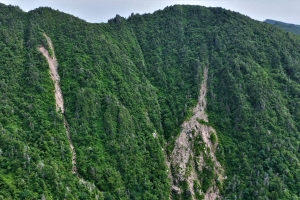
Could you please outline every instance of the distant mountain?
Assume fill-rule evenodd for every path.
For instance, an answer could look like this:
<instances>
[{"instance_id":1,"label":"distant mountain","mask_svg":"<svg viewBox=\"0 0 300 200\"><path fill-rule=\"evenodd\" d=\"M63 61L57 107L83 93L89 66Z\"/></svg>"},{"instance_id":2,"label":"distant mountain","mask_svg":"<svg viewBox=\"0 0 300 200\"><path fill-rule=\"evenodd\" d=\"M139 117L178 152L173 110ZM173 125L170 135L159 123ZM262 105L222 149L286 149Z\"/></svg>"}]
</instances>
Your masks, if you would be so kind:
<instances>
[{"instance_id":1,"label":"distant mountain","mask_svg":"<svg viewBox=\"0 0 300 200\"><path fill-rule=\"evenodd\" d=\"M300 35L300 25L298 25L287 23L282 22L269 19L268 19L263 22L265 22L276 26L287 31L295 34Z\"/></svg>"}]
</instances>

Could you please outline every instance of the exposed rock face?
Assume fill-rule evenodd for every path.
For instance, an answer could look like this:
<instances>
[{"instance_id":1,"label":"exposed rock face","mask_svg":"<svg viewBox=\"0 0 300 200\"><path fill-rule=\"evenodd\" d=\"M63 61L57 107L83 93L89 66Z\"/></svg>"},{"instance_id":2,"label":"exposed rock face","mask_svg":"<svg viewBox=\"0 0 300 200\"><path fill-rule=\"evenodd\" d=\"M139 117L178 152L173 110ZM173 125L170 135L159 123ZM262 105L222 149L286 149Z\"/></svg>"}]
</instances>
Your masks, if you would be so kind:
<instances>
[{"instance_id":1,"label":"exposed rock face","mask_svg":"<svg viewBox=\"0 0 300 200\"><path fill-rule=\"evenodd\" d=\"M44 56L46 58L49 65L50 73L52 81L53 80L55 87L55 94L56 106L56 110L58 111L60 110L63 114L64 112L64 103L61 89L60 88L60 84L59 86L60 78L57 69L58 65L57 60L54 53L54 50L51 39L45 34L43 35L46 37L47 41L52 53L53 57L52 57L46 49L42 46L39 47L39 50Z\"/></svg>"},{"instance_id":2,"label":"exposed rock face","mask_svg":"<svg viewBox=\"0 0 300 200\"><path fill-rule=\"evenodd\" d=\"M49 71L52 81L53 80L55 87L55 92L56 110L57 112L61 112L63 114L65 110L62 92L59 84L60 80L60 78L58 72L58 65L53 46L51 39L45 34L44 35L47 40L51 52L51 56L46 48L42 46L41 45L38 49L43 55L46 58L49 65L50 70ZM69 129L69 125L65 116L63 115L64 125L69 143L72 156L72 173L76 174L79 179L79 183L85 186L90 192L96 188L94 184L90 182L83 179L78 173L77 169L76 152L74 147ZM99 198L96 194L95 199Z\"/></svg>"},{"instance_id":3,"label":"exposed rock face","mask_svg":"<svg viewBox=\"0 0 300 200\"><path fill-rule=\"evenodd\" d=\"M51 52L51 56L46 48L42 46L41 45L38 49L44 56L47 60L49 65L49 72L54 83L55 87L55 95L56 107L56 111L61 111L59 112L64 113L65 109L64 108L64 104L62 92L59 84L60 80L60 79L57 68L58 68L58 65L53 46L51 39L45 34L44 35L45 37L49 46ZM66 130L66 134L68 139L72 155L72 171L73 173L77 173L77 169L76 164L77 166L76 158L76 154L75 149L72 142L71 136L69 130L69 126L67 121L65 117L63 115L64 121L64 125Z\"/></svg>"},{"instance_id":4,"label":"exposed rock face","mask_svg":"<svg viewBox=\"0 0 300 200\"><path fill-rule=\"evenodd\" d=\"M183 181L187 183L189 192L194 200L195 199L196 191L199 195L203 195L205 199L212 200L220 198L219 192L219 188L217 187L215 179L222 182L224 178L224 171L221 165L218 161L215 154L218 142L216 131L210 126L207 125L208 121L208 117L205 112L206 106L207 78L208 68L204 68L204 79L201 87L199 99L197 105L193 110L193 116L182 124L182 130L175 143L174 149L171 155L170 163L173 170L172 179L172 192L179 194L183 192L180 185ZM207 160L213 163L213 173L213 177L211 183L204 193L202 190L203 186L201 184L201 171L205 168L211 168L206 162ZM197 150L199 146L203 146L202 151ZM211 137L216 138L212 141ZM199 183L196 187L195 183Z\"/></svg>"}]
</instances>

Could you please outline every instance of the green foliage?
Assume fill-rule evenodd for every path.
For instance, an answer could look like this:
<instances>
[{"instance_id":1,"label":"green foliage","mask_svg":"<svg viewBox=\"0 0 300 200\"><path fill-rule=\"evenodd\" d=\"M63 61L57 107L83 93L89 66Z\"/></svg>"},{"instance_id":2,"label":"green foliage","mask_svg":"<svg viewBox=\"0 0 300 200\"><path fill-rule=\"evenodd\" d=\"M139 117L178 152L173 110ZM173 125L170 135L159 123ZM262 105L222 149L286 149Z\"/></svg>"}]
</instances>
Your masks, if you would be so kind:
<instances>
[{"instance_id":1,"label":"green foliage","mask_svg":"<svg viewBox=\"0 0 300 200\"><path fill-rule=\"evenodd\" d=\"M214 144L218 141L217 140L215 133L211 132L210 135L210 139L212 143L213 144Z\"/></svg>"},{"instance_id":2,"label":"green foliage","mask_svg":"<svg viewBox=\"0 0 300 200\"><path fill-rule=\"evenodd\" d=\"M210 139L214 144L218 139L217 156L224 167L227 178L223 184L222 196L228 199L299 199L299 152L300 106L299 97L300 69L300 38L264 23L258 22L237 13L218 8L208 8L197 6L172 6L151 14L133 15L127 19L117 16L105 24L91 24L72 16L47 8L41 8L25 13L16 7L0 4L0 147L0 197L6 199L95 199L97 195L101 199L169 199L170 191L164 147L168 155L173 150L174 141L184 120L190 117L190 112L197 102L204 67L208 66L207 112L209 117L209 124L216 128L217 136L213 133ZM60 83L64 97L65 111L77 156L78 171L81 177L96 185L92 191L72 173L71 154L63 123L62 115L55 112L54 85L49 75L48 63L36 48L42 45L49 49L43 33L47 34L52 40L59 65ZM207 190L212 181L216 181L211 158L205 154L205 146L200 137L196 137L193 148L196 156L203 155L206 167L199 174L200 183L195 183L196 199L203 198L199 189ZM175 198L187 199L192 197L184 181L181 185L184 189L181 196L171 195Z\"/></svg>"}]
</instances>

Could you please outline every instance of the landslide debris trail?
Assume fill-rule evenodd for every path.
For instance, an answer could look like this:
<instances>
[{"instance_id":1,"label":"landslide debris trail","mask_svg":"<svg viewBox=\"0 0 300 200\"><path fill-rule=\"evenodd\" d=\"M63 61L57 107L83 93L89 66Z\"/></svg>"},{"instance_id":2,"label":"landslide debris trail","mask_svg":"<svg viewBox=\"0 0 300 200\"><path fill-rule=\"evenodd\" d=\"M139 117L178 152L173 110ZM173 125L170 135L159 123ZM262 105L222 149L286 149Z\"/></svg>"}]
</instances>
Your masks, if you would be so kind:
<instances>
[{"instance_id":1,"label":"landslide debris trail","mask_svg":"<svg viewBox=\"0 0 300 200\"><path fill-rule=\"evenodd\" d=\"M200 94L197 105L193 110L193 116L182 124L182 130L179 136L175 142L174 148L170 157L170 164L174 171L171 177L172 185L172 191L178 194L182 193L179 182L186 181L187 183L193 199L195 198L194 182L201 182L199 174L203 168L209 167L206 164L205 158L209 158L213 163L213 168L214 176L219 182L223 182L224 178L224 170L223 168L217 159L215 154L218 144L218 138L214 143L210 140L213 133L217 139L216 131L211 126L207 125L208 117L205 111L207 102L206 101L207 83L208 69L207 66L204 70L204 79L200 90ZM213 200L220 198L219 189L215 180L214 179L206 192L201 191L201 194L204 196L205 200ZM195 153L195 146L202 144L205 146L205 150L199 154ZM195 142L197 138L202 140L200 143Z\"/></svg>"},{"instance_id":2,"label":"landslide debris trail","mask_svg":"<svg viewBox=\"0 0 300 200\"><path fill-rule=\"evenodd\" d=\"M60 80L60 78L58 72L58 65L53 46L51 39L45 34L44 35L47 40L48 45L51 51L51 56L46 48L42 46L41 45L38 49L43 55L46 58L49 65L50 71L49 69L50 74L55 86L55 90L56 110L58 113L60 110L63 115L65 110L64 107L64 103L61 89L59 84ZM66 130L66 133L69 143L72 156L72 172L77 174L78 177L77 167L76 156L76 154L75 149L72 142L71 136L69 130L69 126L67 121L64 115L63 116L64 122L64 126Z\"/></svg>"}]
</instances>

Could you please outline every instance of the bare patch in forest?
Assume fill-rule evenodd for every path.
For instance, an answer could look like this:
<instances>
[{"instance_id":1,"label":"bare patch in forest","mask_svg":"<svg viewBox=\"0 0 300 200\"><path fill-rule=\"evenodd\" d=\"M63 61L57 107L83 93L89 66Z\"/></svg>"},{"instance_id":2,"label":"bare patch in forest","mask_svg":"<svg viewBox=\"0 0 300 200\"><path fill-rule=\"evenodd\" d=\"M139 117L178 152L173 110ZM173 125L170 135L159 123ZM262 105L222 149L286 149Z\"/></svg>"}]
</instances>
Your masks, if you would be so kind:
<instances>
[{"instance_id":1,"label":"bare patch in forest","mask_svg":"<svg viewBox=\"0 0 300 200\"><path fill-rule=\"evenodd\" d=\"M49 65L49 71L52 81L54 82L55 90L56 111L63 113L64 113L65 109L64 108L64 104L62 92L59 84L60 80L60 78L58 72L58 64L51 39L45 34L44 35L45 37L52 53L52 57L48 51L45 47L41 46L38 49L43 55L46 58ZM69 130L69 126L67 121L64 115L63 114L64 121L64 125L66 130L66 134L68 139L72 155L72 171L73 173L77 173L77 169L76 154L75 149L72 142L71 136Z\"/></svg>"},{"instance_id":2,"label":"bare patch in forest","mask_svg":"<svg viewBox=\"0 0 300 200\"><path fill-rule=\"evenodd\" d=\"M207 84L208 68L204 68L204 79L200 90L200 94L197 105L193 110L194 115L187 121L182 124L182 130L180 134L175 143L175 146L172 153L170 162L173 169L172 179L172 191L180 194L184 191L180 191L180 182L186 181L188 185L189 190L193 199L195 199L194 182L201 182L198 174L199 174L206 165L203 154L205 154L212 160L213 164L213 168L214 173L218 180L222 182L224 178L224 169L218 161L215 154L218 143L216 131L210 126L206 125L208 121L208 117L205 111L207 102L206 101ZM206 193L200 192L206 200L212 200L216 199L220 197L218 188L215 180L213 180ZM201 141L205 144L205 150L200 155L196 155L195 150L195 145L199 145L198 143L194 143L197 137L201 137ZM211 140L211 134L214 134L217 140L213 143ZM203 121L206 123L199 123ZM197 166L194 166L196 162Z\"/></svg>"}]
</instances>

